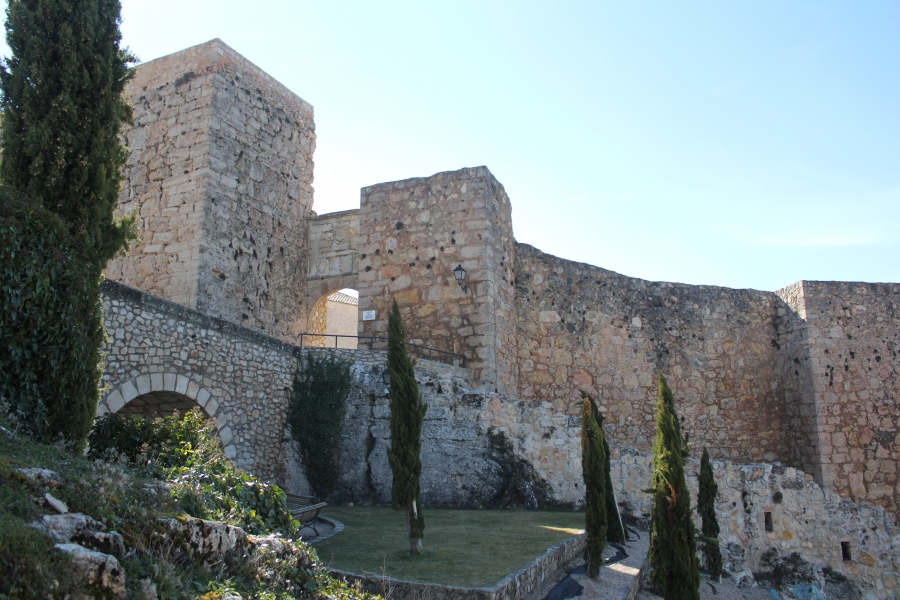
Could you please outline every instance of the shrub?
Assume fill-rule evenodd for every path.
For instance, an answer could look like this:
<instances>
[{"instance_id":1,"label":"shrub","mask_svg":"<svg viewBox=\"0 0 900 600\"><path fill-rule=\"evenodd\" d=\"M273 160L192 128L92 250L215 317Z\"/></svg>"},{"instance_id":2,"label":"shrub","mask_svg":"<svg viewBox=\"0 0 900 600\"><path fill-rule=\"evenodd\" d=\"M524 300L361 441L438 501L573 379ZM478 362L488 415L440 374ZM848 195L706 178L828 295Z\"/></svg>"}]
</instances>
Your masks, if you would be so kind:
<instances>
[{"instance_id":1,"label":"shrub","mask_svg":"<svg viewBox=\"0 0 900 600\"><path fill-rule=\"evenodd\" d=\"M101 346L105 338L99 283L88 267L73 257L70 233L62 220L35 202L15 199L9 191L0 191L0 307L0 392L20 430L43 442L53 442L61 438L78 450L82 449L96 411L102 370Z\"/></svg>"},{"instance_id":2,"label":"shrub","mask_svg":"<svg viewBox=\"0 0 900 600\"><path fill-rule=\"evenodd\" d=\"M112 414L99 418L90 438L90 455L94 457L107 456L110 452L120 453L151 476L166 479L177 508L192 516L226 521L241 527L251 534L280 532L290 537L295 535L298 525L286 508L286 495L278 486L263 482L237 468L225 457L213 420L204 418L199 409L193 409L181 419L176 416L153 419Z\"/></svg>"},{"instance_id":3,"label":"shrub","mask_svg":"<svg viewBox=\"0 0 900 600\"><path fill-rule=\"evenodd\" d=\"M341 443L346 409L346 401L351 389L350 362L335 359L331 354L324 357L314 357L311 353L306 356L305 368L298 367L295 375L288 416L288 426L294 439L298 442L301 462L314 495L323 501L336 488L340 474Z\"/></svg>"}]
</instances>

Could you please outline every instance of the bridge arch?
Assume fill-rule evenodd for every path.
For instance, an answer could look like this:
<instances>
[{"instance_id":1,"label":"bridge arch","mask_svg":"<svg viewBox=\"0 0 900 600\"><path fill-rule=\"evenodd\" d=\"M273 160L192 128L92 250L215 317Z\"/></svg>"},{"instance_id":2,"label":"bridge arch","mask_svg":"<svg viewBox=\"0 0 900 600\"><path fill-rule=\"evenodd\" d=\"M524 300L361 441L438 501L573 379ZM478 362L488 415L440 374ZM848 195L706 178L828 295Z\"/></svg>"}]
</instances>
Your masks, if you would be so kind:
<instances>
[{"instance_id":1,"label":"bridge arch","mask_svg":"<svg viewBox=\"0 0 900 600\"><path fill-rule=\"evenodd\" d=\"M209 417L215 419L219 437L222 442L226 457L233 459L237 453L233 441L234 436L230 426L216 417L219 410L219 401L215 398L224 396L202 386L186 375L170 372L155 373L139 375L111 388L99 404L97 412L98 416L109 413L144 414L159 416L175 411L184 412L198 406Z\"/></svg>"}]
</instances>

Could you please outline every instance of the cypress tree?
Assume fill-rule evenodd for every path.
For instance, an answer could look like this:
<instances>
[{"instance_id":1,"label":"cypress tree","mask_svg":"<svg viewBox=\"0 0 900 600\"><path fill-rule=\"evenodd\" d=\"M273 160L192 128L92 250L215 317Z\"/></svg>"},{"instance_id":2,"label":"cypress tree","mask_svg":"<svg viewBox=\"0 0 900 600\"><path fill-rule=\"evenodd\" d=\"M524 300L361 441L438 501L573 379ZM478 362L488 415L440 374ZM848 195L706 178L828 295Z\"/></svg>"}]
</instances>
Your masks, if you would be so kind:
<instances>
[{"instance_id":1,"label":"cypress tree","mask_svg":"<svg viewBox=\"0 0 900 600\"><path fill-rule=\"evenodd\" d=\"M605 442L604 435L595 418L591 401L585 396L582 411L582 464L585 498L586 543L585 554L587 575L591 578L595 578L599 575L607 534L606 485L604 473L604 466L606 459L604 448Z\"/></svg>"},{"instance_id":2,"label":"cypress tree","mask_svg":"<svg viewBox=\"0 0 900 600\"><path fill-rule=\"evenodd\" d=\"M107 262L137 237L135 216L115 220L114 213L127 152L119 138L121 124L131 121L132 111L123 94L135 58L125 49L120 49L120 0L9 0L6 25L7 39L12 55L0 69L3 117L0 179L12 191L39 201L68 224L75 254L99 277Z\"/></svg>"},{"instance_id":3,"label":"cypress tree","mask_svg":"<svg viewBox=\"0 0 900 600\"><path fill-rule=\"evenodd\" d=\"M718 491L718 487L715 481L708 450L704 447L701 462L699 478L698 512L702 520L701 531L701 548L704 558L705 566L711 577L717 580L721 577L723 566L718 537L720 530L715 511L715 501Z\"/></svg>"},{"instance_id":4,"label":"cypress tree","mask_svg":"<svg viewBox=\"0 0 900 600\"><path fill-rule=\"evenodd\" d=\"M610 449L604 431L603 440L605 459L605 504L607 516L607 531L606 542L623 544L627 540L619 511L611 478ZM582 398L590 400L593 416L602 432L605 418L599 409L594 398L582 390Z\"/></svg>"},{"instance_id":5,"label":"cypress tree","mask_svg":"<svg viewBox=\"0 0 900 600\"><path fill-rule=\"evenodd\" d=\"M407 354L405 342L405 332L398 306L394 300L389 318L388 345L388 368L390 375L391 417L391 444L388 450L388 457L393 476L392 485L392 505L395 510L403 509L406 513L411 555L421 554L424 531L424 519L420 498L421 461L420 457L422 424L428 406L421 401L414 373L414 361Z\"/></svg>"},{"instance_id":6,"label":"cypress tree","mask_svg":"<svg viewBox=\"0 0 900 600\"><path fill-rule=\"evenodd\" d=\"M695 532L691 516L690 498L684 474L683 455L685 447L674 409L674 399L664 377L660 371L657 405L657 436L653 446L654 451L652 481L653 504L651 518L650 546L648 557L651 570L650 579L657 592L667 600L699 600L699 568L696 552Z\"/></svg>"}]
</instances>

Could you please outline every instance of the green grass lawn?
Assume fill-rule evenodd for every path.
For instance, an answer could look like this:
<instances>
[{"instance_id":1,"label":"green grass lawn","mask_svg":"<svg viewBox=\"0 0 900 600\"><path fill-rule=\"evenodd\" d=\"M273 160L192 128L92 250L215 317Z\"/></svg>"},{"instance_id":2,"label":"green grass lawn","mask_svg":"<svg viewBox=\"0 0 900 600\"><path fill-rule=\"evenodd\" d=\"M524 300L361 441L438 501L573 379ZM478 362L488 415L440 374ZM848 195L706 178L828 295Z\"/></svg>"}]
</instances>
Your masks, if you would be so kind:
<instances>
[{"instance_id":1,"label":"green grass lawn","mask_svg":"<svg viewBox=\"0 0 900 600\"><path fill-rule=\"evenodd\" d=\"M583 530L585 513L562 511L486 510L451 510L431 509L425 511L424 553L416 558L409 554L405 515L386 507L359 506L355 507L328 507L322 514L326 517L332 517L346 525L343 532L314 546L320 559L327 566L358 574L385 575L401 580L436 583L466 587L479 587L495 585L507 575L531 562L553 545Z\"/></svg>"}]
</instances>

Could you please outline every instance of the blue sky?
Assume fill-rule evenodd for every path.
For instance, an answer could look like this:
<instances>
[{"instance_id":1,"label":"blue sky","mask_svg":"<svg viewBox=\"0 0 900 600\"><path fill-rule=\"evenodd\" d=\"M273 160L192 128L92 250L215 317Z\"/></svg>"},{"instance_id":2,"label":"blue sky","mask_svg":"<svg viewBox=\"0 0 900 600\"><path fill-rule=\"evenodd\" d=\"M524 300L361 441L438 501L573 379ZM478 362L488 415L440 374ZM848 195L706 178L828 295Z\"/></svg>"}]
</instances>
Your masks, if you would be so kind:
<instances>
[{"instance_id":1,"label":"blue sky","mask_svg":"<svg viewBox=\"0 0 900 600\"><path fill-rule=\"evenodd\" d=\"M773 290L801 279L900 282L900 2L543 2L340 2L193 0L123 0L123 40L144 62L218 36L316 107L315 209L321 213L358 207L360 186L486 164L511 196L515 236L547 252L641 278Z\"/></svg>"}]
</instances>

